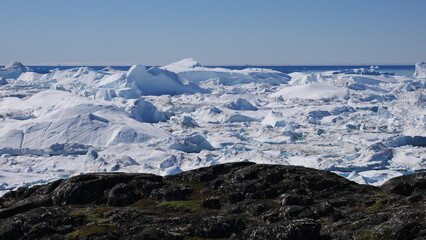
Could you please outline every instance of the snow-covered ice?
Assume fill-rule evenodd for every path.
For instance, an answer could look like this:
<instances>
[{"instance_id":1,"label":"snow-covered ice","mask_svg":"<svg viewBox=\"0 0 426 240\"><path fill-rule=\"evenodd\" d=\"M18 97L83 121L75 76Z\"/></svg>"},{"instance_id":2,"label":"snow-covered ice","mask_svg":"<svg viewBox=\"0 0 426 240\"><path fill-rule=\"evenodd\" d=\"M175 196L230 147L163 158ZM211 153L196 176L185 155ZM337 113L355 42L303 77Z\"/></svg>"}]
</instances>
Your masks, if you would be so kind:
<instances>
[{"instance_id":1,"label":"snow-covered ice","mask_svg":"<svg viewBox=\"0 0 426 240\"><path fill-rule=\"evenodd\" d=\"M235 161L298 165L332 171L359 183L379 185L391 178L413 172L426 170L426 93L425 64L418 63L413 77L397 76L380 72L375 68L309 73L298 72L287 74L268 69L250 68L239 70L205 67L193 59L185 59L165 66L148 68L141 65L132 66L128 72L107 68L100 70L84 67L61 70L56 69L44 74L34 72L16 61L0 70L0 194L21 186L29 186L86 172L103 171L145 172L166 175L205 166Z\"/></svg>"}]
</instances>

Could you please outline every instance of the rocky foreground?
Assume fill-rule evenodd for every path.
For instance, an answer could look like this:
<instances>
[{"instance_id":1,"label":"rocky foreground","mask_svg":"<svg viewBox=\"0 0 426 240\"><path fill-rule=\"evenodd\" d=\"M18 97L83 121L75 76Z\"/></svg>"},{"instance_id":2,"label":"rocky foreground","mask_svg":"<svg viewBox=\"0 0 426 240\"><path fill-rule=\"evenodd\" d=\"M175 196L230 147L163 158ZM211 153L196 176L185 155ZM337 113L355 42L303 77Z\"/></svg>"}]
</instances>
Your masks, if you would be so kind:
<instances>
[{"instance_id":1,"label":"rocky foreground","mask_svg":"<svg viewBox=\"0 0 426 240\"><path fill-rule=\"evenodd\" d=\"M300 240L331 239L379 240L384 239L426 239L426 173L418 173L392 179L379 188L355 183L329 172L294 166L266 165L250 163L232 163L209 167L164 177L147 174L103 173L88 174L29 188L21 188L16 191L10 192L0 198L0 239L193 239L296 239Z\"/></svg>"}]
</instances>

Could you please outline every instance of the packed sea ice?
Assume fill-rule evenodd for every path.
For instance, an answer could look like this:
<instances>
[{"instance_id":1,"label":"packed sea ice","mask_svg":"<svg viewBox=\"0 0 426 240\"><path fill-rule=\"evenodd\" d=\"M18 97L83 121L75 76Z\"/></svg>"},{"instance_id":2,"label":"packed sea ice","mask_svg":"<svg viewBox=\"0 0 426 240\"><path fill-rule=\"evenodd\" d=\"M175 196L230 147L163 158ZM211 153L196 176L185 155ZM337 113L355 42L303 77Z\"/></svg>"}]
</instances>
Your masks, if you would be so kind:
<instances>
[{"instance_id":1,"label":"packed sea ice","mask_svg":"<svg viewBox=\"0 0 426 240\"><path fill-rule=\"evenodd\" d=\"M128 72L109 68L97 70L86 67L50 71L44 74L34 72L20 63L14 62L0 70L0 195L17 187L28 186L84 173L104 171L143 172L165 175L226 162L249 161L261 163L298 165L331 171L362 184L380 185L390 178L426 169L426 63L417 63L414 77L396 76L379 72L374 69L350 69L343 71L286 74L269 69L251 68L240 70L204 67L193 59L186 59L165 66L148 68L141 65L132 66Z\"/></svg>"}]
</instances>

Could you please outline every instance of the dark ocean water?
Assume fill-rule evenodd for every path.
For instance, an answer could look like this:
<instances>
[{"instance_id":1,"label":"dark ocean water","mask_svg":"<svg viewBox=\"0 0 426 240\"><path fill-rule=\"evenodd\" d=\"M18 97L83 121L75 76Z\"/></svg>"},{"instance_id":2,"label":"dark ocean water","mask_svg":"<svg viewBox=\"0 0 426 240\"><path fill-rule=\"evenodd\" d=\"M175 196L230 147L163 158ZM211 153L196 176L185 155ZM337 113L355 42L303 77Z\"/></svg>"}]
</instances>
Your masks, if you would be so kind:
<instances>
[{"instance_id":1,"label":"dark ocean water","mask_svg":"<svg viewBox=\"0 0 426 240\"><path fill-rule=\"evenodd\" d=\"M207 66L210 67L221 67L238 70L243 69L248 67L259 68L264 68L271 69L285 73L300 72L319 72L341 70L359 68L370 68L370 65L347 65L335 66L329 65L331 66ZM415 70L415 65L379 65L377 71L389 73L394 73L395 75L406 76L411 77ZM82 66L28 66L34 71L40 73L46 73L53 69L57 69L63 70ZM131 66L113 66L111 67L120 70L127 71ZM101 70L107 66L88 66L91 68L97 70Z\"/></svg>"}]
</instances>

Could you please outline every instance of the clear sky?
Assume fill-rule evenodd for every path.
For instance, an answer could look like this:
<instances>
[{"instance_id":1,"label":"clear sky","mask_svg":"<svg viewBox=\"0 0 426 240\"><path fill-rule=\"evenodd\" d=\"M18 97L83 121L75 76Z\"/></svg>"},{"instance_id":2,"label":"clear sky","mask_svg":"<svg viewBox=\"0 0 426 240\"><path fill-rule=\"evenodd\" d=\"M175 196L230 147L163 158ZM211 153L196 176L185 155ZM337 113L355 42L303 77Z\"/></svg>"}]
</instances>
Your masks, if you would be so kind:
<instances>
[{"instance_id":1,"label":"clear sky","mask_svg":"<svg viewBox=\"0 0 426 240\"><path fill-rule=\"evenodd\" d=\"M205 65L298 65L357 64L412 64L417 61L426 61L426 0L209 0L8 0L0 1L0 64L6 64L14 59L28 65L41 64L127 65L137 63L149 65L162 65L184 58L192 57Z\"/></svg>"}]
</instances>

